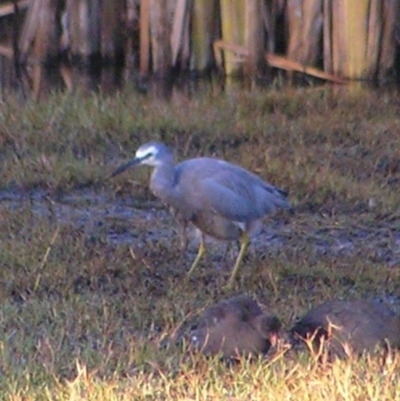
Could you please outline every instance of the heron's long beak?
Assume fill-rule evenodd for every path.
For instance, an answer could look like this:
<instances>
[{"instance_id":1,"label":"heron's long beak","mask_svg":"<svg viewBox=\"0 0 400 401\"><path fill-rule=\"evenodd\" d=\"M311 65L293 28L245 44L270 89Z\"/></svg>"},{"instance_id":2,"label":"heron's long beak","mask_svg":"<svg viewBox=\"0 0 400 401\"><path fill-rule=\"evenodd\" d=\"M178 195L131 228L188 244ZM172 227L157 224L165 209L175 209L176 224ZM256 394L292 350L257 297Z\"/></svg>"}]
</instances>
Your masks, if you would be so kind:
<instances>
[{"instance_id":1,"label":"heron's long beak","mask_svg":"<svg viewBox=\"0 0 400 401\"><path fill-rule=\"evenodd\" d=\"M144 159L145 158L139 158L137 157L133 159L117 168L110 176L110 178L112 178L128 169L141 163Z\"/></svg>"}]
</instances>

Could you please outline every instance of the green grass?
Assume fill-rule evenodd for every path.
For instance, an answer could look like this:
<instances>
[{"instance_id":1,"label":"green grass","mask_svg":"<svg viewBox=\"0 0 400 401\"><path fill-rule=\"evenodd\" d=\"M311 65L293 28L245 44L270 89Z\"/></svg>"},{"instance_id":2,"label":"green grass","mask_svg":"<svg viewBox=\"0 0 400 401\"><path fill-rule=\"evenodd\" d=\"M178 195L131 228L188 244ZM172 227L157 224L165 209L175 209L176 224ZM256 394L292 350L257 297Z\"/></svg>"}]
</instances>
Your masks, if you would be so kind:
<instances>
[{"instance_id":1,"label":"green grass","mask_svg":"<svg viewBox=\"0 0 400 401\"><path fill-rule=\"evenodd\" d=\"M218 360L191 354L167 339L183 331L203 308L222 298L245 292L253 295L281 318L286 328L310 307L330 298L382 297L400 300L398 185L400 181L399 149L400 103L395 93L366 91L335 93L328 89L275 91L229 92L183 100L160 101L128 91L112 96L55 93L41 103L29 102L23 105L10 99L0 105L0 190L21 195L15 202L0 201L0 398L18 400L74 400L191 399L274 400L279 399L324 400L399 400L400 355L367 357L320 366L306 351L298 355L289 351L229 366ZM234 289L224 290L233 261L233 253L221 261L221 249L212 245L209 256L189 281L184 278L194 253L179 254L179 239L169 225L174 223L166 213L150 211L127 218L106 217L114 205L139 205L153 199L147 188L148 170L139 169L110 181L107 177L117 165L132 156L140 143L156 139L175 147L178 160L199 155L215 155L240 164L289 191L295 214L272 217L265 226L276 234L278 243L265 246L262 238L255 239L253 251L248 254ZM110 232L129 235L130 241L111 242ZM64 202L64 195L75 195L75 201ZM349 241L353 245L347 250L340 247ZM62 209L62 218L54 217Z\"/></svg>"}]
</instances>

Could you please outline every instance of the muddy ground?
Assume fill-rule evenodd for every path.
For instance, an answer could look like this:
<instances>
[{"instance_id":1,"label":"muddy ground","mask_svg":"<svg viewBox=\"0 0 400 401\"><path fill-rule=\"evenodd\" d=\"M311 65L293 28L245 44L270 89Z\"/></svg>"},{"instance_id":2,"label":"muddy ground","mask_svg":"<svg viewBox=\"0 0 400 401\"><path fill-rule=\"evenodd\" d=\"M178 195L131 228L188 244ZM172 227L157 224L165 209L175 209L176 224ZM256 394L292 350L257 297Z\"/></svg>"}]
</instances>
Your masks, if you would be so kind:
<instances>
[{"instance_id":1,"label":"muddy ground","mask_svg":"<svg viewBox=\"0 0 400 401\"><path fill-rule=\"evenodd\" d=\"M90 190L78 190L55 195L41 190L27 192L21 191L1 191L0 196L0 214L4 216L17 213L22 210L30 212L34 220L44 220L59 225L68 225L83 232L88 241L101 240L114 247L129 246L133 256L140 258L144 266L156 271L159 264L165 263L166 249L171 250L167 259L176 259L178 254L182 275L186 270L197 253L198 237L194 226L189 228L189 249L182 254L179 249L180 243L179 225L157 199L141 200L133 195L118 196L112 193L100 193ZM249 251L253 258L259 259L274 258L274 254L287 254L301 257L301 253L307 253L310 263L321 258L329 258L345 264L351 264L355 258L369 264L383 264L392 269L394 273L400 269L400 216L395 214L379 215L374 214L374 205L370 203L364 207L335 209L327 207L312 211L307 205L295 205L291 212L283 212L265 218L261 231L253 237ZM228 243L208 238L208 252L206 261L217 271L223 269L228 271L233 264L237 254L237 246L227 247Z\"/></svg>"}]
</instances>

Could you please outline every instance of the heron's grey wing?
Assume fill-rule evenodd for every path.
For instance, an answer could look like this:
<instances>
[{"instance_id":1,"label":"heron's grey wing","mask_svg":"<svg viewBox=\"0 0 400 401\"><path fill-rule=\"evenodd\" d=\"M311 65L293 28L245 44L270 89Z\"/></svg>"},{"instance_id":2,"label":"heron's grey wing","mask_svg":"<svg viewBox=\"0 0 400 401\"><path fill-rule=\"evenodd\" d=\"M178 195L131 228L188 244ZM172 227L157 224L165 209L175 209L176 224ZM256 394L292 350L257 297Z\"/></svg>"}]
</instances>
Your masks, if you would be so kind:
<instances>
[{"instance_id":1,"label":"heron's grey wing","mask_svg":"<svg viewBox=\"0 0 400 401\"><path fill-rule=\"evenodd\" d=\"M219 183L213 180L205 180L202 184L200 196L203 206L203 210L207 208L212 212L222 216L232 221L243 222L260 217L256 210L251 208L251 205L248 199L230 188Z\"/></svg>"},{"instance_id":2,"label":"heron's grey wing","mask_svg":"<svg viewBox=\"0 0 400 401\"><path fill-rule=\"evenodd\" d=\"M254 174L236 165L221 160L209 158L197 158L185 161L177 165L175 169L175 181L178 195L174 201L179 209L183 208L192 212L199 210L218 214L232 221L244 222L260 218L267 213L272 212L279 208L286 209L290 207L284 192L264 181Z\"/></svg>"},{"instance_id":3,"label":"heron's grey wing","mask_svg":"<svg viewBox=\"0 0 400 401\"><path fill-rule=\"evenodd\" d=\"M274 211L280 207L287 207L287 200L271 186L249 173L245 174L225 170L217 173L215 176L201 180L199 195L201 197L203 205L208 205L212 211L230 220L241 222L257 219L270 212Z\"/></svg>"},{"instance_id":4,"label":"heron's grey wing","mask_svg":"<svg viewBox=\"0 0 400 401\"><path fill-rule=\"evenodd\" d=\"M241 176L241 180L251 186L255 192L255 198L258 202L258 206L262 214L273 212L278 208L284 209L288 209L291 207L287 199L288 193L285 191L263 180L258 176L244 169L239 166L233 165L237 175Z\"/></svg>"}]
</instances>

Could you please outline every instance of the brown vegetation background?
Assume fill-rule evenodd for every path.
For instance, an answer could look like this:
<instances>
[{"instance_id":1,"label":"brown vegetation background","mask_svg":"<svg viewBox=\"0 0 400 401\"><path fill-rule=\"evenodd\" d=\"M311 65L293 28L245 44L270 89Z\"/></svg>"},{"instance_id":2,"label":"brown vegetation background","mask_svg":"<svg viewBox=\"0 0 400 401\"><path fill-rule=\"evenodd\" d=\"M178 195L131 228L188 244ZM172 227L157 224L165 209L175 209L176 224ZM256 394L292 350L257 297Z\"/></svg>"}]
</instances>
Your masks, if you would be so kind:
<instances>
[{"instance_id":1,"label":"brown vegetation background","mask_svg":"<svg viewBox=\"0 0 400 401\"><path fill-rule=\"evenodd\" d=\"M129 63L139 68L142 75L154 73L163 77L173 71L194 71L201 73L218 68L228 75L237 74L256 76L263 76L268 73L268 66L287 70L304 72L325 79L337 81L344 78L357 79L381 79L395 74L399 45L400 2L395 0L112 0L22 0L11 2L2 2L0 6L0 30L1 40L0 53L21 63L54 61L64 56L86 60L91 59Z\"/></svg>"}]
</instances>

